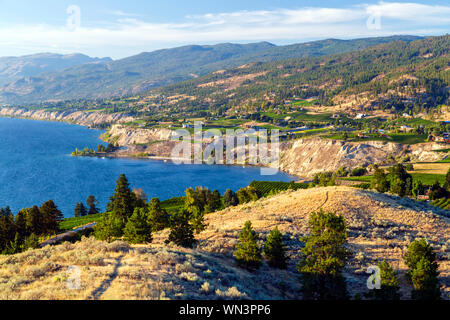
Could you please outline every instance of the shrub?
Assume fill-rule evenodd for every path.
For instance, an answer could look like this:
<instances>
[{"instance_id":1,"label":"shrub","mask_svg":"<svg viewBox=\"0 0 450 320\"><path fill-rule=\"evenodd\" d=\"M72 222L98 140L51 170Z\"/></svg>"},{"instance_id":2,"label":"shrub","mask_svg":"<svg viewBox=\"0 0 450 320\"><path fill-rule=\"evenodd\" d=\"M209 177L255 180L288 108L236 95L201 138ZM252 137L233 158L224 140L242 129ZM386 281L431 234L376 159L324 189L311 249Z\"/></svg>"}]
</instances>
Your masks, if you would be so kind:
<instances>
[{"instance_id":1,"label":"shrub","mask_svg":"<svg viewBox=\"0 0 450 320\"><path fill-rule=\"evenodd\" d=\"M351 176L362 176L366 174L367 174L367 170L366 169L362 167L357 167L359 168L355 168L351 170L350 175Z\"/></svg>"},{"instance_id":2,"label":"shrub","mask_svg":"<svg viewBox=\"0 0 450 320\"><path fill-rule=\"evenodd\" d=\"M259 192L255 187L249 186L248 186L237 191L236 195L237 195L239 202L239 204L242 204L258 200L261 196Z\"/></svg>"}]
</instances>

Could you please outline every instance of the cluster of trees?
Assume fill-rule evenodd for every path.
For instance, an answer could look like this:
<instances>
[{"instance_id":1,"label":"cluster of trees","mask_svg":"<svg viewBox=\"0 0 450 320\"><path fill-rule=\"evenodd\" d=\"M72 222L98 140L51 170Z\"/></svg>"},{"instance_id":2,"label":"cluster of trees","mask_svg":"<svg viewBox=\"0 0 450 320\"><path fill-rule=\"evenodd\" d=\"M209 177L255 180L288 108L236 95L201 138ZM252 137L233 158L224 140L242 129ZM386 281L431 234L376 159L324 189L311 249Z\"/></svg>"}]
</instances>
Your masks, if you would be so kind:
<instances>
[{"instance_id":1,"label":"cluster of trees","mask_svg":"<svg viewBox=\"0 0 450 320\"><path fill-rule=\"evenodd\" d=\"M122 174L117 181L115 191L107 206L107 212L102 215L95 228L95 236L101 240L111 241L122 237L131 243L147 243L152 241L152 233L166 228L170 228L169 242L188 247L192 247L195 242L194 233L198 233L204 230L206 226L204 219L205 214L213 212L229 206L235 206L241 203L257 200L260 196L260 192L255 187L246 187L239 190L235 193L229 189L225 192L223 200L219 191L201 187L189 188L185 191L184 207L170 216L162 207L158 198L153 198L148 204L143 190L131 190L127 178ZM76 214L81 215L86 212L83 204L77 204ZM95 199L88 198L88 204L91 209L95 207Z\"/></svg>"},{"instance_id":2,"label":"cluster of trees","mask_svg":"<svg viewBox=\"0 0 450 320\"><path fill-rule=\"evenodd\" d=\"M412 176L407 171L407 167L401 164L397 164L387 169L387 173L382 169L375 166L375 171L371 183L371 187L379 192L390 192L402 196L412 196L416 197L425 193L426 188L420 180L413 180ZM437 181L429 188L428 195L430 200L434 200L449 197L450 193L450 168L446 176L446 180L443 186Z\"/></svg>"},{"instance_id":3,"label":"cluster of trees","mask_svg":"<svg viewBox=\"0 0 450 320\"><path fill-rule=\"evenodd\" d=\"M87 198L86 203L88 208L87 209L83 202L80 202L76 204L74 211L74 215L75 217L79 217L89 215L97 214L99 213L99 209L97 208L98 204L98 200L92 195L91 195Z\"/></svg>"},{"instance_id":4,"label":"cluster of trees","mask_svg":"<svg viewBox=\"0 0 450 320\"><path fill-rule=\"evenodd\" d=\"M35 206L30 208L22 209L14 216L9 207L4 208L0 208L0 252L3 254L12 254L20 252L30 248L36 248L39 244L39 236L44 236L56 234L59 230L59 223L63 218L61 211L57 207L51 199L39 207Z\"/></svg>"},{"instance_id":5,"label":"cluster of trees","mask_svg":"<svg viewBox=\"0 0 450 320\"><path fill-rule=\"evenodd\" d=\"M151 233L165 228L168 224L168 215L166 211L161 208L159 199L155 198L148 203L142 198L142 194L137 194L131 190L127 177L123 173L117 180L114 194L110 197L110 201L107 206L107 212L102 215L95 228L95 237L101 240L105 240L109 242L117 238L123 237L131 243L142 243L151 242L152 238Z\"/></svg>"},{"instance_id":6,"label":"cluster of trees","mask_svg":"<svg viewBox=\"0 0 450 320\"><path fill-rule=\"evenodd\" d=\"M104 146L100 144L97 146L96 151L93 149L86 147L85 148L81 150L77 148L70 154L73 156L94 156L100 153L104 153L111 152L117 149L114 145L110 143L107 147Z\"/></svg>"},{"instance_id":7,"label":"cluster of trees","mask_svg":"<svg viewBox=\"0 0 450 320\"><path fill-rule=\"evenodd\" d=\"M303 298L309 300L343 300L349 298L346 281L343 275L343 270L351 253L345 247L347 240L347 228L344 217L332 212L324 212L322 210L311 214L309 221L310 234L302 239L306 243L301 251L302 257L297 269L301 275ZM432 247L423 239L411 242L404 257L405 264L409 267L407 278L413 286L410 298L421 300L435 300L440 299L440 285L438 279L438 265ZM288 259L286 253L287 247L283 241L283 237L278 228L273 229L268 236L262 250L258 244L259 235L253 230L251 222L247 221L241 231L234 255L238 265L250 270L255 270L260 267L264 256L270 266L278 268L286 268ZM400 300L399 281L393 267L384 259L378 265L380 272L381 287L365 293L366 298L377 300Z\"/></svg>"},{"instance_id":8,"label":"cluster of trees","mask_svg":"<svg viewBox=\"0 0 450 320\"><path fill-rule=\"evenodd\" d=\"M260 248L258 244L259 235L253 230L251 221L247 221L239 235L239 242L236 247L236 251L234 253L235 259L239 266L246 268L250 270L254 270L261 267L263 254L269 265L273 267L282 269L286 268L286 265L288 258L286 254L286 246L283 241L283 236L276 226L273 230L272 230L265 241L263 249Z\"/></svg>"}]
</instances>

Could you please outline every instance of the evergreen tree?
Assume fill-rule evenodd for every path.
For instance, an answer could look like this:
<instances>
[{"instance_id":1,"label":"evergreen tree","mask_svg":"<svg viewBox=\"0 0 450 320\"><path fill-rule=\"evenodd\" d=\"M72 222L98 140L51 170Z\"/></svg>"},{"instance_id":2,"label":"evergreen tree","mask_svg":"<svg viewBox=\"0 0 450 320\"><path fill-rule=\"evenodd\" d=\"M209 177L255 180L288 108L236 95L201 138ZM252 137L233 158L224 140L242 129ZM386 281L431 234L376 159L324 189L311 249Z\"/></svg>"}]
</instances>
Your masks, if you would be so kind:
<instances>
[{"instance_id":1,"label":"evergreen tree","mask_svg":"<svg viewBox=\"0 0 450 320\"><path fill-rule=\"evenodd\" d=\"M94 236L99 240L107 241L108 242L112 242L116 238L121 237L123 234L124 223L122 218L115 215L111 212L107 212L102 215L94 229Z\"/></svg>"},{"instance_id":2,"label":"evergreen tree","mask_svg":"<svg viewBox=\"0 0 450 320\"><path fill-rule=\"evenodd\" d=\"M286 254L286 247L283 241L283 236L276 226L268 236L264 245L263 253L267 261L270 266L282 269L286 268L287 257Z\"/></svg>"},{"instance_id":3,"label":"evergreen tree","mask_svg":"<svg viewBox=\"0 0 450 320\"><path fill-rule=\"evenodd\" d=\"M377 168L376 167L371 183L371 187L382 193L389 191L389 189L390 185L386 175L383 169Z\"/></svg>"},{"instance_id":4,"label":"evergreen tree","mask_svg":"<svg viewBox=\"0 0 450 320\"><path fill-rule=\"evenodd\" d=\"M435 300L440 298L440 285L438 279L438 265L436 260L436 256L430 244L429 245L425 239L419 239L421 240L416 240L411 243L404 257L404 260L409 269L408 276L413 284L414 288L412 292L412 299L418 299Z\"/></svg>"},{"instance_id":5,"label":"evergreen tree","mask_svg":"<svg viewBox=\"0 0 450 320\"><path fill-rule=\"evenodd\" d=\"M172 215L170 225L170 232L168 242L172 242L179 246L191 248L195 243L196 241L194 237L193 228L189 221L189 213L185 210Z\"/></svg>"},{"instance_id":6,"label":"evergreen tree","mask_svg":"<svg viewBox=\"0 0 450 320\"><path fill-rule=\"evenodd\" d=\"M224 198L224 206L226 207L233 206L237 206L239 203L239 201L236 195L232 190L228 189L225 191Z\"/></svg>"},{"instance_id":7,"label":"evergreen tree","mask_svg":"<svg viewBox=\"0 0 450 320\"><path fill-rule=\"evenodd\" d=\"M192 225L193 229L197 234L204 230L206 226L204 222L204 210L206 203L206 193L203 188L196 188L195 192L191 187L185 191L186 195L185 200L185 209L189 215L189 219Z\"/></svg>"},{"instance_id":8,"label":"evergreen tree","mask_svg":"<svg viewBox=\"0 0 450 320\"><path fill-rule=\"evenodd\" d=\"M16 230L22 238L24 238L28 235L26 225L26 211L23 209L17 213L17 214L15 218L15 226Z\"/></svg>"},{"instance_id":9,"label":"evergreen tree","mask_svg":"<svg viewBox=\"0 0 450 320\"><path fill-rule=\"evenodd\" d=\"M262 262L261 251L259 247L257 242L258 238L258 234L253 230L251 222L247 221L244 226L244 227L239 236L239 242L236 247L236 252L235 250L234 255L239 266L252 270L260 267Z\"/></svg>"},{"instance_id":10,"label":"evergreen tree","mask_svg":"<svg viewBox=\"0 0 450 320\"><path fill-rule=\"evenodd\" d=\"M26 238L23 244L23 251L25 251L29 249L35 249L39 248L39 239L36 235L32 233L27 237Z\"/></svg>"},{"instance_id":11,"label":"evergreen tree","mask_svg":"<svg viewBox=\"0 0 450 320\"><path fill-rule=\"evenodd\" d=\"M148 220L151 226L153 231L159 231L164 229L168 227L169 225L169 216L166 211L161 206L160 200L157 198L153 198L150 202L147 209L148 211Z\"/></svg>"},{"instance_id":12,"label":"evergreen tree","mask_svg":"<svg viewBox=\"0 0 450 320\"><path fill-rule=\"evenodd\" d=\"M421 180L414 180L413 183L412 191L412 195L416 198L420 195L424 193L425 189Z\"/></svg>"},{"instance_id":13,"label":"evergreen tree","mask_svg":"<svg viewBox=\"0 0 450 320\"><path fill-rule=\"evenodd\" d=\"M80 214L81 216L85 216L89 213L88 212L86 208L83 203L80 203Z\"/></svg>"},{"instance_id":14,"label":"evergreen tree","mask_svg":"<svg viewBox=\"0 0 450 320\"><path fill-rule=\"evenodd\" d=\"M89 215L96 214L100 212L98 208L97 209L98 204L98 200L92 195L91 195L87 198L86 202L89 208L88 213Z\"/></svg>"},{"instance_id":15,"label":"evergreen tree","mask_svg":"<svg viewBox=\"0 0 450 320\"><path fill-rule=\"evenodd\" d=\"M237 191L236 194L238 198L239 202L239 204L242 204L258 200L259 199L261 195L259 191L254 187L252 186L248 186Z\"/></svg>"},{"instance_id":16,"label":"evergreen tree","mask_svg":"<svg viewBox=\"0 0 450 320\"><path fill-rule=\"evenodd\" d=\"M397 164L389 168L389 172L391 180L391 184L390 191L395 194L397 194L402 197L411 194L412 182L412 175L408 174L405 167L401 164Z\"/></svg>"},{"instance_id":17,"label":"evergreen tree","mask_svg":"<svg viewBox=\"0 0 450 320\"><path fill-rule=\"evenodd\" d=\"M21 252L22 244L22 239L21 239L19 234L17 233L16 232L13 242L12 240L4 252L7 254L15 254Z\"/></svg>"},{"instance_id":18,"label":"evergreen tree","mask_svg":"<svg viewBox=\"0 0 450 320\"><path fill-rule=\"evenodd\" d=\"M346 262L349 252L343 247L347 240L346 224L343 216L339 216L334 213L324 213L322 210L318 212L312 213L308 223L311 230L310 236L305 237L305 247L302 249L304 256L298 267L298 269L302 276L303 288L302 288L305 299L333 300L346 299L347 295L346 282L342 275L342 270Z\"/></svg>"},{"instance_id":19,"label":"evergreen tree","mask_svg":"<svg viewBox=\"0 0 450 320\"><path fill-rule=\"evenodd\" d=\"M218 210L222 207L221 196L218 190L214 190L213 192L208 192L206 201L207 201L205 208L205 212L207 213L214 212Z\"/></svg>"},{"instance_id":20,"label":"evergreen tree","mask_svg":"<svg viewBox=\"0 0 450 320\"><path fill-rule=\"evenodd\" d=\"M136 208L133 214L129 219L125 226L124 231L124 236L125 240L133 244L148 243L152 241L151 230L152 232L152 227L149 223L147 219L147 211L143 208Z\"/></svg>"},{"instance_id":21,"label":"evergreen tree","mask_svg":"<svg viewBox=\"0 0 450 320\"><path fill-rule=\"evenodd\" d=\"M74 216L77 217L85 216L87 215L87 211L83 203L78 203L78 201L74 210Z\"/></svg>"},{"instance_id":22,"label":"evergreen tree","mask_svg":"<svg viewBox=\"0 0 450 320\"><path fill-rule=\"evenodd\" d=\"M381 284L381 289L374 289L370 291L367 295L367 297L376 300L399 300L400 296L399 289L400 289L398 281L393 267L384 259L378 266L380 270Z\"/></svg>"},{"instance_id":23,"label":"evergreen tree","mask_svg":"<svg viewBox=\"0 0 450 320\"><path fill-rule=\"evenodd\" d=\"M444 187L449 194L450 192L450 168L449 168L446 174L445 183L444 182Z\"/></svg>"},{"instance_id":24,"label":"evergreen tree","mask_svg":"<svg viewBox=\"0 0 450 320\"><path fill-rule=\"evenodd\" d=\"M14 218L12 213L9 207L4 208L6 209L0 208L0 252L5 250L10 244L11 241L13 241L16 233L14 222Z\"/></svg>"},{"instance_id":25,"label":"evergreen tree","mask_svg":"<svg viewBox=\"0 0 450 320\"><path fill-rule=\"evenodd\" d=\"M26 229L28 234L35 233L33 234L39 235L43 234L45 230L44 229L43 220L40 213L39 209L37 206L33 206L33 207L25 209L26 223Z\"/></svg>"},{"instance_id":26,"label":"evergreen tree","mask_svg":"<svg viewBox=\"0 0 450 320\"><path fill-rule=\"evenodd\" d=\"M438 181L435 181L435 182L431 187L428 193L429 199L431 200L435 200L447 197L448 194L446 190L442 187Z\"/></svg>"},{"instance_id":27,"label":"evergreen tree","mask_svg":"<svg viewBox=\"0 0 450 320\"><path fill-rule=\"evenodd\" d=\"M77 202L75 207L74 210L74 217L80 217L81 215L81 209L80 204L81 203Z\"/></svg>"},{"instance_id":28,"label":"evergreen tree","mask_svg":"<svg viewBox=\"0 0 450 320\"><path fill-rule=\"evenodd\" d=\"M42 205L39 209L39 212L42 217L43 224L44 228L43 233L48 234L56 234L59 230L59 222L63 220L63 216L61 212L56 206L52 200L49 200Z\"/></svg>"},{"instance_id":29,"label":"evergreen tree","mask_svg":"<svg viewBox=\"0 0 450 320\"><path fill-rule=\"evenodd\" d=\"M122 219L123 224L125 224L127 220L133 213L136 206L136 197L130 188L128 181L125 175L121 174L116 182L116 186L114 195L110 197L110 201L107 206L109 212L113 212L116 216Z\"/></svg>"}]
</instances>

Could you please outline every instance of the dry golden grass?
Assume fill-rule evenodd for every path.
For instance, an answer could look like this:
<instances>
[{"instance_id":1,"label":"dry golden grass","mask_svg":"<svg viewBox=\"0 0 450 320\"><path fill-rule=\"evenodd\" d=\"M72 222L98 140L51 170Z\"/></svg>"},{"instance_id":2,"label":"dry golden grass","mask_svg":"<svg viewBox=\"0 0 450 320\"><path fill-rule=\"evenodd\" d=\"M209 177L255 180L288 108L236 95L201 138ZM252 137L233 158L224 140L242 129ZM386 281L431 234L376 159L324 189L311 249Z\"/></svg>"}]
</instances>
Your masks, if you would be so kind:
<instances>
[{"instance_id":1,"label":"dry golden grass","mask_svg":"<svg viewBox=\"0 0 450 320\"><path fill-rule=\"evenodd\" d=\"M440 174L446 174L450 167L450 163L415 163L414 166L414 173L421 173Z\"/></svg>"},{"instance_id":2,"label":"dry golden grass","mask_svg":"<svg viewBox=\"0 0 450 320\"><path fill-rule=\"evenodd\" d=\"M296 269L299 259L299 250L303 245L300 238L308 234L307 221L311 212L322 209L343 214L349 227L349 241L347 245L353 254L345 270L345 275L351 295L366 292L367 267L385 258L397 269L402 287L403 298L408 299L411 288L404 278L406 268L401 259L409 243L415 238L424 237L431 243L438 255L443 296L448 299L450 291L450 246L449 219L441 216L446 213L425 204L419 204L407 199L345 187L330 187L285 192L270 198L263 198L256 202L224 210L206 216L207 229L197 236L199 245L192 250L164 244L168 234L167 230L155 234L153 244L130 246L126 243L119 241L109 244L88 237L75 244L67 243L10 256L0 256L0 299L297 299L301 298L299 281ZM286 236L290 258L287 269L282 271L270 268L264 263L261 269L255 272L249 272L236 266L232 256L239 232L246 220L251 220L256 231L260 233L262 242L273 227L277 226ZM81 289L70 291L67 287L68 266L78 266L81 271Z\"/></svg>"}]
</instances>

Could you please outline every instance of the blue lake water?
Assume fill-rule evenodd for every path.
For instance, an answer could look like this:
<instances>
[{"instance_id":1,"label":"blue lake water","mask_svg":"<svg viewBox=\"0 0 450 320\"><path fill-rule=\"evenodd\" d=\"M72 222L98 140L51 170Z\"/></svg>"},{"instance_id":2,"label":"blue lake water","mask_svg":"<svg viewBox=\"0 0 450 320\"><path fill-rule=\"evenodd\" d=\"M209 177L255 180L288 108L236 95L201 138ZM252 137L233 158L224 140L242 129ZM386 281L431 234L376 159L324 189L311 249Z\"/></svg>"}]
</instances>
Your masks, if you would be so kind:
<instances>
[{"instance_id":1,"label":"blue lake water","mask_svg":"<svg viewBox=\"0 0 450 320\"><path fill-rule=\"evenodd\" d=\"M279 181L290 181L295 178L281 172L272 176L260 176L260 168L250 167L211 165L178 165L168 162L154 160L110 159L83 157L73 157L69 154L76 148L90 147L94 149L102 141L98 138L103 131L88 129L84 127L62 123L18 119L0 118L0 207L10 206L14 213L22 208L41 204L50 199L54 201L66 217L73 217L73 208L77 202L85 201L90 194L95 195L100 202L100 208L104 209L114 190L115 182L120 174L125 173L132 187L142 188L149 198L158 197L162 200L175 196L182 196L187 187L202 186L219 190L222 194L228 188L235 190L248 185L252 180Z\"/></svg>"}]
</instances>

